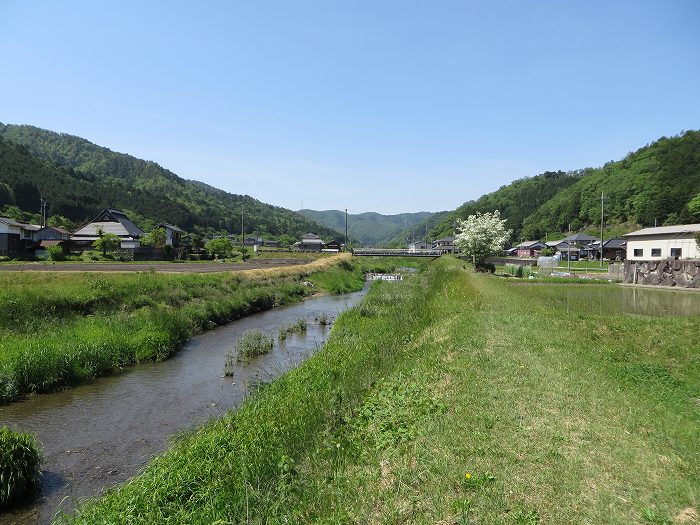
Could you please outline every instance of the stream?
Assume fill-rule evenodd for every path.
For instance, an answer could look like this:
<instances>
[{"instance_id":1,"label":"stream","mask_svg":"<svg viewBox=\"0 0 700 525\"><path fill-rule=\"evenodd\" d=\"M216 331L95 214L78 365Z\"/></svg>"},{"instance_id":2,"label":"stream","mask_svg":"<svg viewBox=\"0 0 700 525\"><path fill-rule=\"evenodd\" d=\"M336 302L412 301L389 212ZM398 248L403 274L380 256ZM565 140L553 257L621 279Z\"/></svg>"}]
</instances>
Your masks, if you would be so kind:
<instances>
[{"instance_id":1,"label":"stream","mask_svg":"<svg viewBox=\"0 0 700 525\"><path fill-rule=\"evenodd\" d=\"M324 342L330 331L330 326L321 326L315 319L323 313L333 322L338 314L360 302L365 290L341 296L321 296L253 315L195 336L167 361L143 364L125 369L122 373L57 393L34 396L24 401L0 407L0 423L9 425L13 429L35 433L42 444L45 458L42 465L43 475L40 494L30 502L0 514L0 524L50 523L57 511L70 512L82 498L98 496L103 489L124 481L138 473L154 455L166 450L172 436L192 429L240 405L247 395L261 383L267 382L296 366L313 354ZM275 347L267 354L236 365L233 377L223 377L225 358L243 332L251 329L259 329L275 338ZM284 342L276 341L280 326L291 324L301 318L307 319L307 332L289 335Z\"/></svg>"}]
</instances>

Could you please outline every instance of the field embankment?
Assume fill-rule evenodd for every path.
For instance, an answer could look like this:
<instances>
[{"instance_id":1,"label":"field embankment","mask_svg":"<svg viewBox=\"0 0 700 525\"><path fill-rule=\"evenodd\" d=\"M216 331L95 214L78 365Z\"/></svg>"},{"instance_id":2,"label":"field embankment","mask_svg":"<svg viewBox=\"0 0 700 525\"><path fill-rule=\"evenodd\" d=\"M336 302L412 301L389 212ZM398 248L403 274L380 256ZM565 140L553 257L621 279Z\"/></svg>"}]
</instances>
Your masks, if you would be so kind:
<instances>
[{"instance_id":1,"label":"field embankment","mask_svg":"<svg viewBox=\"0 0 700 525\"><path fill-rule=\"evenodd\" d=\"M152 462L143 474L98 500L84 505L69 522L191 523L397 523L561 524L694 523L700 502L700 354L696 351L698 317L657 317L603 313L583 304L552 308L537 286L514 286L504 280L470 273L455 259L444 258L433 263L428 271L402 283L380 283L373 288L362 305L340 317L325 348L297 369L275 381L237 410L176 443L171 451Z\"/></svg>"},{"instance_id":2,"label":"field embankment","mask_svg":"<svg viewBox=\"0 0 700 525\"><path fill-rule=\"evenodd\" d=\"M43 392L92 379L98 376L116 372L125 366L144 361L165 359L189 337L206 328L279 305L303 299L307 295L321 291L335 292L362 289L364 267L345 255L291 267L210 274L181 275L150 272L126 274L84 274L80 273L0 274L0 402L8 402L30 393ZM374 261L388 271L392 263Z\"/></svg>"}]
</instances>

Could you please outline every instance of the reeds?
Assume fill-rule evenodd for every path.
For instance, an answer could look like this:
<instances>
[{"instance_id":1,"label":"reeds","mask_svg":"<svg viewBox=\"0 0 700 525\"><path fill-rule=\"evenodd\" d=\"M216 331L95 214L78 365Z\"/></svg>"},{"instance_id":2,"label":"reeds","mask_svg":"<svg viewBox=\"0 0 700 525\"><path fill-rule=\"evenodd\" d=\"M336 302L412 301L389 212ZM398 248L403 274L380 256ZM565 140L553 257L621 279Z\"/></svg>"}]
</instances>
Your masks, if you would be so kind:
<instances>
[{"instance_id":1,"label":"reeds","mask_svg":"<svg viewBox=\"0 0 700 525\"><path fill-rule=\"evenodd\" d=\"M40 478L41 449L35 438L30 434L13 431L6 427L0 427L0 509L13 502L31 495L38 485Z\"/></svg>"}]
</instances>

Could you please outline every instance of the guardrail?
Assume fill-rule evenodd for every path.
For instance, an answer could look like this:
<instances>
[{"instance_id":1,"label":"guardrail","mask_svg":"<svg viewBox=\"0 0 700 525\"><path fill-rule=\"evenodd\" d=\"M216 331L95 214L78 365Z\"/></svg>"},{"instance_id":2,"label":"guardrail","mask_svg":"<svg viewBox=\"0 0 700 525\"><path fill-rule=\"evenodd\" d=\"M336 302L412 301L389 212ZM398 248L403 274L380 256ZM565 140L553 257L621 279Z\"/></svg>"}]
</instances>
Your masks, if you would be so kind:
<instances>
[{"instance_id":1,"label":"guardrail","mask_svg":"<svg viewBox=\"0 0 700 525\"><path fill-rule=\"evenodd\" d=\"M414 257L440 257L443 252L436 250L419 250L411 251L407 249L357 249L352 252L353 256L391 256Z\"/></svg>"}]
</instances>

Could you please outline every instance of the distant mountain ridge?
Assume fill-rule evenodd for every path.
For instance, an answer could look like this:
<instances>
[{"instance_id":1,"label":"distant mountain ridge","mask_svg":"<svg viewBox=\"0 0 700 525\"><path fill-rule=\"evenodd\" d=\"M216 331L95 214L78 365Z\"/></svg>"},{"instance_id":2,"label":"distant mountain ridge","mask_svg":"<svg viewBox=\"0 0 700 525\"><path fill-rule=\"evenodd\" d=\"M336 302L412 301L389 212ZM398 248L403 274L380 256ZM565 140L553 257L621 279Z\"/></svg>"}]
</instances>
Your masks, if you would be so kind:
<instances>
[{"instance_id":1,"label":"distant mountain ridge","mask_svg":"<svg viewBox=\"0 0 700 525\"><path fill-rule=\"evenodd\" d=\"M454 211L442 214L437 221L437 215L402 232L391 241L394 246L405 245L406 239L425 237L421 232L428 226L428 239L435 239L453 234L456 221L476 213L492 212L498 209L513 233L511 240L516 243L523 239L557 238L566 236L567 229L597 233L600 226L601 192L604 196L605 236L617 236L643 226L666 225L700 222L700 131L687 131L673 137L663 137L627 155L620 161L610 162L599 168L587 168L571 172L552 171L531 177L519 179L473 201L466 202Z\"/></svg>"},{"instance_id":2,"label":"distant mountain ridge","mask_svg":"<svg viewBox=\"0 0 700 525\"><path fill-rule=\"evenodd\" d=\"M364 246L386 245L392 238L407 228L434 215L430 212L405 213L392 215L385 215L374 212L366 212L357 214L348 214L348 231L349 237L359 240ZM303 209L298 212L306 217L332 229L343 235L345 231L345 212L338 210L330 210L320 211Z\"/></svg>"},{"instance_id":3,"label":"distant mountain ridge","mask_svg":"<svg viewBox=\"0 0 700 525\"><path fill-rule=\"evenodd\" d=\"M0 204L15 204L26 212L38 212L40 194L49 201L51 214L62 215L78 223L89 220L102 209L108 207L122 209L146 229L161 221L176 224L188 230L195 228L221 230L237 233L241 231L241 212L245 232L276 236L288 236L291 241L308 232L313 232L324 238L333 238L338 233L290 210L264 203L249 196L232 194L198 181L187 180L151 161L146 161L96 145L85 139L25 125L4 125L0 122Z\"/></svg>"}]
</instances>

